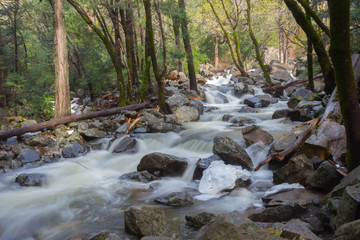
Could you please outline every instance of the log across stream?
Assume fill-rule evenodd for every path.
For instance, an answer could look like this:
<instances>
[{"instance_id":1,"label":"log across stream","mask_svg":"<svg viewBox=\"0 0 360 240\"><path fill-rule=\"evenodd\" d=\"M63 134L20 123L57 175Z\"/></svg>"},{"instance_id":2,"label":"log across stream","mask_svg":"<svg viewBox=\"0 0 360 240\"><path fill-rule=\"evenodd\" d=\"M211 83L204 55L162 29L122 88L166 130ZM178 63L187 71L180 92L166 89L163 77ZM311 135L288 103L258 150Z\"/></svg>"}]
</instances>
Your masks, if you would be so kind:
<instances>
[{"instance_id":1,"label":"log across stream","mask_svg":"<svg viewBox=\"0 0 360 240\"><path fill-rule=\"evenodd\" d=\"M259 113L239 113L238 111L244 106L243 101L248 95L238 98L230 93L226 93L224 86L230 81L230 76L216 78L209 80L206 89L206 107L215 109L203 114L198 122L184 124L186 129L180 133L134 134L138 141L138 152L131 154L114 154L107 150L107 143L104 143L103 150L93 151L84 156L74 159L63 159L58 162L29 169L22 168L5 174L0 177L0 239L67 239L79 233L88 233L92 234L104 230L109 230L132 239L134 236L126 235L124 226L123 211L130 206L140 204L155 204L153 199L174 192L188 192L195 197L194 204L188 207L180 208L165 208L167 217L170 222L185 222L185 215L192 215L204 210L218 213L236 210L241 212L253 207L262 206L261 197L273 186L272 179L272 172L265 166L257 172L251 172L252 184L247 188L239 188L224 196L204 196L196 198L198 191L199 181L193 181L192 176L197 159L212 156L213 140L215 136L229 136L239 143L245 146L241 131L242 127L234 126L230 123L222 121L223 114L230 114L237 116L245 116L255 120L255 124L272 134L276 139L289 132L297 123L283 123L281 119L272 120L272 115L275 110L288 108L284 100L265 108L257 109ZM135 171L140 160L144 155L153 152L159 152L187 158L189 166L182 177L164 178L158 181L147 183L141 183L118 179L123 174ZM47 184L43 187L19 187L13 180L21 173L41 173L47 175ZM262 144L254 144L246 149L255 166L266 157L269 147ZM254 87L256 94L262 94L262 89Z\"/></svg>"}]
</instances>

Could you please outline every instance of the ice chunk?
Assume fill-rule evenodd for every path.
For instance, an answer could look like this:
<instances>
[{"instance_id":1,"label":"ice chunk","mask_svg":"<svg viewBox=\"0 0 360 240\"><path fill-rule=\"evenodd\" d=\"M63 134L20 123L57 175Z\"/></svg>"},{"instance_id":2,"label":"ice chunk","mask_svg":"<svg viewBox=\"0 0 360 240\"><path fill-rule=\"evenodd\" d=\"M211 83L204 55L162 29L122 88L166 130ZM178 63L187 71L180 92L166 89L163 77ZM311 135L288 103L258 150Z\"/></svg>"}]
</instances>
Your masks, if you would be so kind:
<instances>
[{"instance_id":1,"label":"ice chunk","mask_svg":"<svg viewBox=\"0 0 360 240\"><path fill-rule=\"evenodd\" d=\"M282 184L273 186L272 188L265 192L264 196L266 197L272 195L276 194L276 193L288 191L295 189L305 189L303 188L305 187L298 183L288 184L290 183L284 183Z\"/></svg>"},{"instance_id":2,"label":"ice chunk","mask_svg":"<svg viewBox=\"0 0 360 240\"><path fill-rule=\"evenodd\" d=\"M213 161L207 169L203 173L203 175L200 181L199 187L198 189L200 193L209 194L219 194L223 191L229 189L234 189L236 180L241 179L245 181L251 178L251 173L248 171L243 169L241 166L225 165L223 161Z\"/></svg>"}]
</instances>

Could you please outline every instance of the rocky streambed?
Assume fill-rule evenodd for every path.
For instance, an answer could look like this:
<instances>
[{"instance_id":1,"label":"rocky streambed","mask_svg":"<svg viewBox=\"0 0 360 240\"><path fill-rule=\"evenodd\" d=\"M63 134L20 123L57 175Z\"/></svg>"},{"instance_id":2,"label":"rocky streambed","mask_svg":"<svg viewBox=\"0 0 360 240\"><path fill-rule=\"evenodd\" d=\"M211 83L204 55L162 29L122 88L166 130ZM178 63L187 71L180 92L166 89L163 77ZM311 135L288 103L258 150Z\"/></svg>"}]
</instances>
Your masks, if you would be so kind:
<instances>
[{"instance_id":1,"label":"rocky streambed","mask_svg":"<svg viewBox=\"0 0 360 240\"><path fill-rule=\"evenodd\" d=\"M292 145L307 126L301 127L292 132L292 128L323 113L330 100L301 87L293 87L281 98L275 98L263 92L260 86L263 80L255 71L250 78L234 77L224 74L204 79L200 76L202 95L186 90L186 80L168 81L166 89L169 94L167 104L169 115L160 114L156 109L145 109L139 113L127 111L112 117L74 123L37 134L22 136L20 140L9 139L1 145L0 163L4 172L0 177L0 239L218 239L320 239L340 235L345 238L347 231L356 235L358 198L358 175L351 173L343 179L337 168L327 160L340 162L345 150L345 134L343 126L339 124L339 115L336 103L331 104L332 114L291 158L281 163L273 162L257 171L252 170L270 153L279 152ZM129 135L124 134L131 124L128 119L142 118Z\"/></svg>"}]
</instances>

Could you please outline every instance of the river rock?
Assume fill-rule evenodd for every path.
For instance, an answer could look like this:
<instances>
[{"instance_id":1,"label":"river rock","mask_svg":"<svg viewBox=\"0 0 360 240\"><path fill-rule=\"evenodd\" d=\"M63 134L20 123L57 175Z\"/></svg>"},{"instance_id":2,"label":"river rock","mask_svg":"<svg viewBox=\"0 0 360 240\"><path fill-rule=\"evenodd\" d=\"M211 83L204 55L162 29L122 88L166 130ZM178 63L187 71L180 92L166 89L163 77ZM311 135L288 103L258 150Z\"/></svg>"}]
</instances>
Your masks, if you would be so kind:
<instances>
[{"instance_id":1,"label":"river rock","mask_svg":"<svg viewBox=\"0 0 360 240\"><path fill-rule=\"evenodd\" d=\"M39 147L45 147L53 144L56 142L53 139L47 136L36 136L29 138L25 140L25 144L26 144L30 146Z\"/></svg>"},{"instance_id":2,"label":"river rock","mask_svg":"<svg viewBox=\"0 0 360 240\"><path fill-rule=\"evenodd\" d=\"M184 105L189 105L190 103L189 99L183 94L179 93L176 93L170 97L165 101L165 105L167 109L170 113L172 113L178 109L180 107Z\"/></svg>"},{"instance_id":3,"label":"river rock","mask_svg":"<svg viewBox=\"0 0 360 240\"><path fill-rule=\"evenodd\" d=\"M135 153L137 150L137 140L134 138L127 136L126 135L114 148L113 153Z\"/></svg>"},{"instance_id":4,"label":"river rock","mask_svg":"<svg viewBox=\"0 0 360 240\"><path fill-rule=\"evenodd\" d=\"M256 122L255 120L247 117L239 116L235 116L237 117L233 117L229 120L232 124L233 122L233 125L238 126L243 126L247 124L252 124Z\"/></svg>"},{"instance_id":5,"label":"river rock","mask_svg":"<svg viewBox=\"0 0 360 240\"><path fill-rule=\"evenodd\" d=\"M328 149L329 153L333 155L334 159L340 159L342 154L346 152L346 137L345 126L341 125L336 122L329 119L326 119L310 137L305 143L323 147Z\"/></svg>"},{"instance_id":6,"label":"river rock","mask_svg":"<svg viewBox=\"0 0 360 240\"><path fill-rule=\"evenodd\" d=\"M274 104L278 102L278 99L272 97L268 95L255 95L255 97L257 97L263 102L269 102L270 104Z\"/></svg>"},{"instance_id":7,"label":"river rock","mask_svg":"<svg viewBox=\"0 0 360 240\"><path fill-rule=\"evenodd\" d=\"M200 64L199 67L199 71L198 71L200 75L202 75L204 77L212 77L214 75L212 71L213 71L214 67L210 64L209 63L205 64Z\"/></svg>"},{"instance_id":8,"label":"river rock","mask_svg":"<svg viewBox=\"0 0 360 240\"><path fill-rule=\"evenodd\" d=\"M185 129L180 125L169 123L161 121L151 121L147 123L147 126L150 132L153 133L163 133L172 131L175 132L179 132Z\"/></svg>"},{"instance_id":9,"label":"river rock","mask_svg":"<svg viewBox=\"0 0 360 240\"><path fill-rule=\"evenodd\" d=\"M228 114L224 114L222 118L222 121L228 121L234 116L229 114Z\"/></svg>"},{"instance_id":10,"label":"river rock","mask_svg":"<svg viewBox=\"0 0 360 240\"><path fill-rule=\"evenodd\" d=\"M269 153L280 152L290 147L295 144L295 142L297 139L296 135L294 133L290 133L276 140L272 146L271 147L269 151Z\"/></svg>"},{"instance_id":11,"label":"river rock","mask_svg":"<svg viewBox=\"0 0 360 240\"><path fill-rule=\"evenodd\" d=\"M221 136L222 137L215 137L214 140L213 153L220 156L220 157L226 164L239 165L243 167L248 170L252 170L253 168L253 164L251 159L243 147L242 147L229 137L225 137Z\"/></svg>"},{"instance_id":12,"label":"river rock","mask_svg":"<svg viewBox=\"0 0 360 240\"><path fill-rule=\"evenodd\" d=\"M325 161L320 164L320 165L315 172L309 175L306 179L306 185L319 189L324 190L328 192L332 190L340 181L342 179L342 175L337 172L335 166L329 162Z\"/></svg>"},{"instance_id":13,"label":"river rock","mask_svg":"<svg viewBox=\"0 0 360 240\"><path fill-rule=\"evenodd\" d=\"M167 221L164 210L158 206L150 205L140 205L136 206L132 206L125 210L125 230L128 232L140 237L147 236L158 236L164 233L167 229Z\"/></svg>"},{"instance_id":14,"label":"river rock","mask_svg":"<svg viewBox=\"0 0 360 240\"><path fill-rule=\"evenodd\" d=\"M144 171L146 170L151 173L157 176L181 176L187 168L188 164L187 160L183 158L178 157L171 155L156 152L145 155L142 159L137 167L137 171Z\"/></svg>"},{"instance_id":15,"label":"river rock","mask_svg":"<svg viewBox=\"0 0 360 240\"><path fill-rule=\"evenodd\" d=\"M238 78L237 76L238 82L240 82L250 85L255 85L254 79L253 81L251 78L247 77L239 76Z\"/></svg>"},{"instance_id":16,"label":"river rock","mask_svg":"<svg viewBox=\"0 0 360 240\"><path fill-rule=\"evenodd\" d=\"M159 121L163 120L163 116L162 118L160 118L151 113L147 112L142 112L141 115L141 122L145 122L144 123L151 121Z\"/></svg>"},{"instance_id":17,"label":"river rock","mask_svg":"<svg viewBox=\"0 0 360 240\"><path fill-rule=\"evenodd\" d=\"M118 133L122 134L125 133L130 126L132 124L128 123L126 123L122 124L119 128L117 128L115 132Z\"/></svg>"},{"instance_id":18,"label":"river rock","mask_svg":"<svg viewBox=\"0 0 360 240\"><path fill-rule=\"evenodd\" d=\"M290 96L290 99L287 104L289 108L293 108L297 107L298 104L302 101L312 101L314 98L314 93L311 91L304 88L301 88L297 90Z\"/></svg>"},{"instance_id":19,"label":"river rock","mask_svg":"<svg viewBox=\"0 0 360 240\"><path fill-rule=\"evenodd\" d=\"M298 150L295 155L302 155L302 154L306 155L306 157L310 159L314 157L315 156L319 157L323 159L331 159L333 158L331 154L329 152L328 148L315 144L313 144L305 142Z\"/></svg>"},{"instance_id":20,"label":"river rock","mask_svg":"<svg viewBox=\"0 0 360 240\"><path fill-rule=\"evenodd\" d=\"M356 184L356 185L346 187L344 191L338 206L336 218L331 223L331 225L333 229L334 230L342 225L346 223L348 223L360 218L359 208L360 206L360 184Z\"/></svg>"},{"instance_id":21,"label":"river rock","mask_svg":"<svg viewBox=\"0 0 360 240\"><path fill-rule=\"evenodd\" d=\"M127 110L122 110L121 113L123 115L127 118L136 119L138 115L137 111Z\"/></svg>"},{"instance_id":22,"label":"river rock","mask_svg":"<svg viewBox=\"0 0 360 240\"><path fill-rule=\"evenodd\" d=\"M139 172L132 172L124 174L119 177L119 179L124 180L132 180L140 182L147 183L156 180L160 180L160 178L152 174L147 171L143 171Z\"/></svg>"},{"instance_id":23,"label":"river rock","mask_svg":"<svg viewBox=\"0 0 360 240\"><path fill-rule=\"evenodd\" d=\"M197 240L240 240L257 240L261 239L272 240L278 240L283 239L258 226L250 220L239 213L240 212L235 211L233 212L219 215L213 222L201 228L195 238Z\"/></svg>"},{"instance_id":24,"label":"river rock","mask_svg":"<svg viewBox=\"0 0 360 240\"><path fill-rule=\"evenodd\" d=\"M181 106L175 111L173 115L177 123L191 122L199 120L200 116L199 112L196 108L188 106Z\"/></svg>"},{"instance_id":25,"label":"river rock","mask_svg":"<svg viewBox=\"0 0 360 240\"><path fill-rule=\"evenodd\" d=\"M166 79L172 80L176 80L178 76L178 70L174 70L170 72L169 73L166 77Z\"/></svg>"},{"instance_id":26,"label":"river rock","mask_svg":"<svg viewBox=\"0 0 360 240\"><path fill-rule=\"evenodd\" d=\"M46 184L46 175L42 174L35 173L31 174L23 173L16 177L15 182L19 184L21 186L27 186L25 187L34 186L42 186Z\"/></svg>"},{"instance_id":27,"label":"river rock","mask_svg":"<svg viewBox=\"0 0 360 240\"><path fill-rule=\"evenodd\" d=\"M164 205L176 207L181 207L188 206L193 204L193 198L186 192L173 192L163 197L157 198L154 201L157 203Z\"/></svg>"},{"instance_id":28,"label":"river rock","mask_svg":"<svg viewBox=\"0 0 360 240\"><path fill-rule=\"evenodd\" d=\"M291 109L283 109L281 110L277 110L273 113L272 118L272 119L287 118L285 117L290 118L291 121L299 121L300 119L300 112L299 110Z\"/></svg>"},{"instance_id":29,"label":"river rock","mask_svg":"<svg viewBox=\"0 0 360 240\"><path fill-rule=\"evenodd\" d=\"M224 191L231 190L235 188L237 183L241 180L245 182L250 180L251 174L249 171L243 169L239 166L225 165L223 161L213 161L210 165L204 172L199 184L199 188L198 189L200 193L207 194L220 194Z\"/></svg>"},{"instance_id":30,"label":"river rock","mask_svg":"<svg viewBox=\"0 0 360 240\"><path fill-rule=\"evenodd\" d=\"M257 113L257 110L251 107L245 106L243 107L237 112L242 113Z\"/></svg>"},{"instance_id":31,"label":"river rock","mask_svg":"<svg viewBox=\"0 0 360 240\"><path fill-rule=\"evenodd\" d=\"M77 143L75 143L67 147L65 147L62 151L62 156L65 158L72 158L81 156L86 154L88 151L87 147L85 145Z\"/></svg>"},{"instance_id":32,"label":"river rock","mask_svg":"<svg viewBox=\"0 0 360 240\"><path fill-rule=\"evenodd\" d=\"M334 240L353 240L360 239L360 219L353 221L342 225L337 229L334 235L335 236Z\"/></svg>"},{"instance_id":33,"label":"river rock","mask_svg":"<svg viewBox=\"0 0 360 240\"><path fill-rule=\"evenodd\" d=\"M271 231L271 232L275 232L279 233L280 237L287 239L296 239L301 240L299 239L314 240L321 240L321 238L320 238L314 234L311 230L311 226L307 223L304 222L299 219L293 219L289 221L284 223L276 222L278 223L259 223L260 226L265 228Z\"/></svg>"},{"instance_id":34,"label":"river rock","mask_svg":"<svg viewBox=\"0 0 360 240\"><path fill-rule=\"evenodd\" d=\"M234 84L234 94L236 97L240 97L245 94L254 94L254 90L251 88L246 84L242 82L241 82Z\"/></svg>"},{"instance_id":35,"label":"river rock","mask_svg":"<svg viewBox=\"0 0 360 240\"><path fill-rule=\"evenodd\" d=\"M194 216L185 216L185 221L186 219L187 223L197 228L201 228L203 226L211 223L215 220L216 216L217 215L210 213L206 212L202 212Z\"/></svg>"},{"instance_id":36,"label":"river rock","mask_svg":"<svg viewBox=\"0 0 360 240\"><path fill-rule=\"evenodd\" d=\"M264 145L269 145L274 140L271 134L261 129L260 127L256 126L249 126L242 129L243 138L244 138L247 147L255 143L260 142L264 143Z\"/></svg>"},{"instance_id":37,"label":"river rock","mask_svg":"<svg viewBox=\"0 0 360 240\"><path fill-rule=\"evenodd\" d=\"M89 128L87 129L78 129L78 131L85 139L90 140L101 138L107 137L106 136L106 132L100 130L96 128Z\"/></svg>"},{"instance_id":38,"label":"river rock","mask_svg":"<svg viewBox=\"0 0 360 240\"><path fill-rule=\"evenodd\" d=\"M23 163L29 163L37 161L41 159L41 155L38 151L30 149L26 149L26 148L22 150L17 157L16 160L21 161Z\"/></svg>"},{"instance_id":39,"label":"river rock","mask_svg":"<svg viewBox=\"0 0 360 240\"><path fill-rule=\"evenodd\" d=\"M25 121L21 123L21 127L26 127L31 126L37 124L37 121L35 120L25 120Z\"/></svg>"},{"instance_id":40,"label":"river rock","mask_svg":"<svg viewBox=\"0 0 360 240\"><path fill-rule=\"evenodd\" d=\"M201 116L202 113L203 115L204 109L204 105L202 101L198 100L192 100L189 106L198 109L198 110Z\"/></svg>"},{"instance_id":41,"label":"river rock","mask_svg":"<svg viewBox=\"0 0 360 240\"><path fill-rule=\"evenodd\" d=\"M288 221L295 217L296 215L300 210L301 209L298 205L294 206L286 205L279 205L281 206L271 207L267 208L261 212L249 215L249 219L256 222L279 222Z\"/></svg>"},{"instance_id":42,"label":"river rock","mask_svg":"<svg viewBox=\"0 0 360 240\"><path fill-rule=\"evenodd\" d=\"M125 237L121 237L118 235L112 232L107 231L103 231L99 233L94 236L95 237L90 238L90 240L129 240L129 239Z\"/></svg>"},{"instance_id":43,"label":"river rock","mask_svg":"<svg viewBox=\"0 0 360 240\"><path fill-rule=\"evenodd\" d=\"M212 156L205 158L201 158L201 160L197 162L193 177L193 180L199 180L201 179L203 175L203 171L207 169L213 161L218 161L222 159L217 155L212 155Z\"/></svg>"},{"instance_id":44,"label":"river rock","mask_svg":"<svg viewBox=\"0 0 360 240\"><path fill-rule=\"evenodd\" d=\"M300 184L305 182L306 177L308 177L314 170L313 166L310 160L304 155L299 155L294 157L293 157L289 160L287 164L273 173L273 179L275 184L279 184L287 182L288 183L300 183Z\"/></svg>"},{"instance_id":45,"label":"river rock","mask_svg":"<svg viewBox=\"0 0 360 240\"><path fill-rule=\"evenodd\" d=\"M277 62L273 62L271 66L271 74L272 74L274 79L286 81L292 80L292 78L290 74L291 69L289 69L289 67L284 64L282 64Z\"/></svg>"},{"instance_id":46,"label":"river rock","mask_svg":"<svg viewBox=\"0 0 360 240\"><path fill-rule=\"evenodd\" d=\"M360 166L351 171L342 179L338 185L336 185L329 195L331 197L342 196L343 193L345 188L348 186L360 184Z\"/></svg>"},{"instance_id":47,"label":"river rock","mask_svg":"<svg viewBox=\"0 0 360 240\"><path fill-rule=\"evenodd\" d=\"M159 236L146 236L144 237L143 237L139 240L173 240L174 238L163 237Z\"/></svg>"},{"instance_id":48,"label":"river rock","mask_svg":"<svg viewBox=\"0 0 360 240\"><path fill-rule=\"evenodd\" d=\"M270 105L270 102L268 101L261 100L260 98L255 96L255 97L248 98L244 100L244 104L245 104L253 108L264 108Z\"/></svg>"}]
</instances>

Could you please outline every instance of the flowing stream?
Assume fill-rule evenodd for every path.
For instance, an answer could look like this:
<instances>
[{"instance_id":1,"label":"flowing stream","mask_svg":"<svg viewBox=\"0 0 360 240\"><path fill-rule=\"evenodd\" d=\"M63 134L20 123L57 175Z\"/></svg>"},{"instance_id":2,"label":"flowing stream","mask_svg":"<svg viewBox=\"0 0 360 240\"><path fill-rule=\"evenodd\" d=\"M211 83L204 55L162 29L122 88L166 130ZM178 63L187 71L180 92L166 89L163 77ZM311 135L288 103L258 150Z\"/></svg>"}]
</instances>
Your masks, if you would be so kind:
<instances>
[{"instance_id":1,"label":"flowing stream","mask_svg":"<svg viewBox=\"0 0 360 240\"><path fill-rule=\"evenodd\" d=\"M109 230L124 236L132 237L125 234L124 221L124 211L127 207L138 204L154 204L154 199L172 192L185 191L197 196L199 181L191 181L197 159L212 155L213 140L215 136L228 136L245 146L240 127L232 126L231 123L222 121L222 116L227 113L237 116L244 116L254 119L257 125L277 138L290 131L294 124L288 124L282 123L282 119L272 120L271 116L275 110L287 108L285 101L281 101L266 108L258 109L258 113L238 113L239 109L244 106L243 99L252 95L237 98L229 92L223 94L224 98L217 98L218 88L229 83L231 76L209 79L206 90L207 107L213 107L217 109L202 114L200 121L185 124L186 129L180 133L140 134L133 135L138 139L139 149L136 154L111 154L111 147L107 152L107 144L103 145L103 150L94 151L84 156L74 159L63 159L58 162L31 169L19 169L5 174L0 177L0 239L35 239L48 240L67 239L79 233L88 233L92 234L104 230ZM225 212L234 210L243 211L250 207L261 205L261 198L266 190L272 187L272 172L264 167L257 173L252 172L252 183L248 189L238 189L225 196L219 197L204 201L197 199L192 206L181 208L164 207L169 221L184 221L184 216L197 213L204 210L212 212ZM147 183L141 183L118 179L123 174L135 171L143 155L153 152L160 152L187 158L190 166L181 178L164 178L158 181ZM43 187L20 187L14 183L15 177L22 173L42 173L47 175L47 184ZM262 144L254 144L246 149L255 166L265 158L269 147ZM263 94L260 88L255 88L256 94Z\"/></svg>"}]
</instances>

